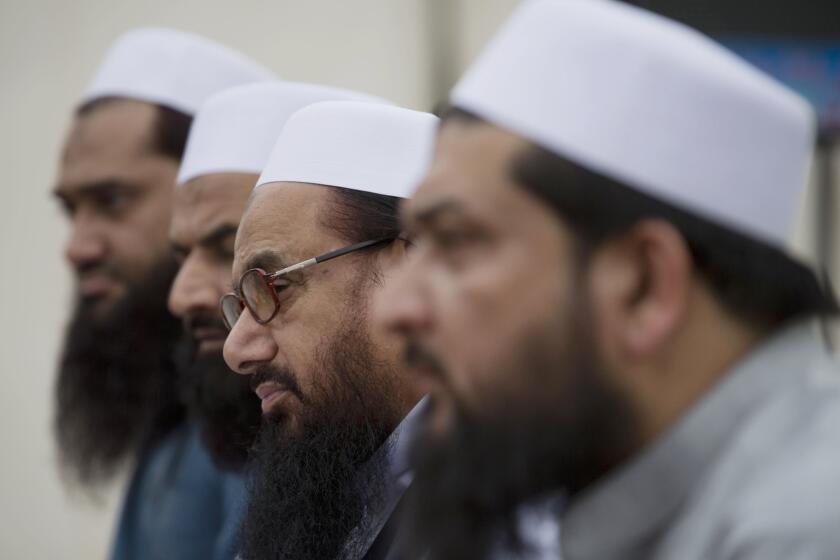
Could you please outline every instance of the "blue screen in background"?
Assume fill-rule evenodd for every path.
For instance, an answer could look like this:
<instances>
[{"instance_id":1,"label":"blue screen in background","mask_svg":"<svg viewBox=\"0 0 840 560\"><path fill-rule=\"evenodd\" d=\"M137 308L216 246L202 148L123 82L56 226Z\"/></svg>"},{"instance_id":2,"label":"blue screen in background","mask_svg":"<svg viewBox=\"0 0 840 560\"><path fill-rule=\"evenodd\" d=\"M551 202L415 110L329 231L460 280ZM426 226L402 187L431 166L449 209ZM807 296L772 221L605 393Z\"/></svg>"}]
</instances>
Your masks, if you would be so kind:
<instances>
[{"instance_id":1,"label":"blue screen in background","mask_svg":"<svg viewBox=\"0 0 840 560\"><path fill-rule=\"evenodd\" d=\"M812 103L818 115L820 130L824 135L840 137L840 42L783 40L736 37L717 37L721 43L756 66L797 91Z\"/></svg>"}]
</instances>

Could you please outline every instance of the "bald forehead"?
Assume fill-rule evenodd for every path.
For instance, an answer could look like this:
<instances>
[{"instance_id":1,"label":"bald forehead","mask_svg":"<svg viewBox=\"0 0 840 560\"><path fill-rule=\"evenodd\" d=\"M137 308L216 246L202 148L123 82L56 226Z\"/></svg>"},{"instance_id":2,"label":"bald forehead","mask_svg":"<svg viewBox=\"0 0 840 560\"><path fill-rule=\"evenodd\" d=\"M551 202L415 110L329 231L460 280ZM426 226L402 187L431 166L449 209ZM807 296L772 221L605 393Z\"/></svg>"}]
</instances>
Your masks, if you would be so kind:
<instances>
[{"instance_id":1,"label":"bald forehead","mask_svg":"<svg viewBox=\"0 0 840 560\"><path fill-rule=\"evenodd\" d=\"M269 251L280 254L284 263L297 259L302 260L313 256L325 247L331 248L340 241L333 232L323 226L322 218L326 205L330 203L330 187L301 183L280 182L263 185L255 189L248 202L236 240L234 266L235 272L245 264L252 255Z\"/></svg>"},{"instance_id":2,"label":"bald forehead","mask_svg":"<svg viewBox=\"0 0 840 560\"><path fill-rule=\"evenodd\" d=\"M276 232L280 233L290 229L296 229L302 224L313 221L317 216L327 197L327 188L303 183L279 182L263 185L253 190L249 198L243 218L243 226L251 233L262 231L266 233Z\"/></svg>"},{"instance_id":3,"label":"bald forehead","mask_svg":"<svg viewBox=\"0 0 840 560\"><path fill-rule=\"evenodd\" d=\"M248 173L213 173L198 177L178 186L176 190L176 201L186 207L197 207L205 205L223 205L228 206L235 205L239 207L239 213L241 217L259 175Z\"/></svg>"},{"instance_id":4,"label":"bald forehead","mask_svg":"<svg viewBox=\"0 0 840 560\"><path fill-rule=\"evenodd\" d=\"M222 224L238 224L244 212L246 204L258 176L250 173L216 173L198 177L176 187L172 227L172 237L186 244L191 244L197 241L207 232L212 231Z\"/></svg>"}]
</instances>

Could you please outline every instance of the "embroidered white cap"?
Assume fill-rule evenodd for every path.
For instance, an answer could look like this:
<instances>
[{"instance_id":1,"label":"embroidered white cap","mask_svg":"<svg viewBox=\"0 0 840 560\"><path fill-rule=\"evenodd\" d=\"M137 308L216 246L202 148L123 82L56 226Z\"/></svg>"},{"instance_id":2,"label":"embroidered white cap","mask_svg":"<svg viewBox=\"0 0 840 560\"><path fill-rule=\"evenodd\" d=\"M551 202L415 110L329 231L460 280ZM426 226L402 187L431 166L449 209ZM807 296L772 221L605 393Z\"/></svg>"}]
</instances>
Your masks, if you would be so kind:
<instances>
[{"instance_id":1,"label":"embroidered white cap","mask_svg":"<svg viewBox=\"0 0 840 560\"><path fill-rule=\"evenodd\" d=\"M105 97L124 97L163 105L193 116L207 98L223 90L239 85L276 78L270 70L233 50L198 35L166 28L139 28L123 34L110 48L83 98L82 103Z\"/></svg>"},{"instance_id":2,"label":"embroidered white cap","mask_svg":"<svg viewBox=\"0 0 840 560\"><path fill-rule=\"evenodd\" d=\"M178 177L179 185L202 175L225 172L236 172L260 174L283 127L291 115L304 107L313 103L331 100L347 100L387 104L384 99L348 90L310 84L277 81L257 83L231 88L210 98L199 110L192 125Z\"/></svg>"},{"instance_id":3,"label":"embroidered white cap","mask_svg":"<svg viewBox=\"0 0 840 560\"><path fill-rule=\"evenodd\" d=\"M806 101L695 30L633 6L609 0L525 0L455 87L450 102L490 122L527 138L553 152L661 200L778 247L786 249L813 151L816 118Z\"/></svg>"},{"instance_id":4,"label":"embroidered white cap","mask_svg":"<svg viewBox=\"0 0 840 560\"><path fill-rule=\"evenodd\" d=\"M434 115L397 107L365 103L336 101L317 103L300 110L287 121L256 187L275 182L300 182L339 187L408 199L424 174L430 162L438 121Z\"/></svg>"}]
</instances>

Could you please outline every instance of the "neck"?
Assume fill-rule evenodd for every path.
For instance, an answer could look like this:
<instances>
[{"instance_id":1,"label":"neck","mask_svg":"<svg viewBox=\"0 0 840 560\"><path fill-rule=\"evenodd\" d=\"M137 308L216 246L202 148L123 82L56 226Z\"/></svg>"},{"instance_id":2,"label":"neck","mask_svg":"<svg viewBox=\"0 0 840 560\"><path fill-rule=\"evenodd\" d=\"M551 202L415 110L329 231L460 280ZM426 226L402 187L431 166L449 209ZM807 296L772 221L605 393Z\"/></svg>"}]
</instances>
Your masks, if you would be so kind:
<instances>
[{"instance_id":1,"label":"neck","mask_svg":"<svg viewBox=\"0 0 840 560\"><path fill-rule=\"evenodd\" d=\"M656 439L676 422L763 339L766 333L748 325L725 312L709 294L701 293L695 297L682 325L663 346L663 350L642 366L632 376L636 385L631 392L638 418L642 445L647 445Z\"/></svg>"}]
</instances>

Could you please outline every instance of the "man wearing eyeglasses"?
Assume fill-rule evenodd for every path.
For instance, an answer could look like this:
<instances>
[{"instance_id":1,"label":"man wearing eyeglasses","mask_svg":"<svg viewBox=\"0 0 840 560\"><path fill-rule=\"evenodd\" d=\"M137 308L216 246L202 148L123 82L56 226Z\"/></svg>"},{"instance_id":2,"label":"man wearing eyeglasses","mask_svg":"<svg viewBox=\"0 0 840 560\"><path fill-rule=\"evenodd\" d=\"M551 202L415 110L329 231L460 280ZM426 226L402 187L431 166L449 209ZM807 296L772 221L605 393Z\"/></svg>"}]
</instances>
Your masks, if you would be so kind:
<instances>
[{"instance_id":1,"label":"man wearing eyeglasses","mask_svg":"<svg viewBox=\"0 0 840 560\"><path fill-rule=\"evenodd\" d=\"M244 560L267 558L384 558L390 548L390 519L411 476L404 458L394 453L420 399L399 363L397 346L370 326L369 305L374 291L404 258L406 247L397 222L397 205L410 191L428 163L436 120L432 115L371 103L328 102L311 105L295 114L285 126L243 216L234 251L234 292L221 302L225 319L231 330L224 347L225 360L233 370L247 375L260 400L265 422L259 434L248 510L243 524L241 556Z\"/></svg>"},{"instance_id":2,"label":"man wearing eyeglasses","mask_svg":"<svg viewBox=\"0 0 840 560\"><path fill-rule=\"evenodd\" d=\"M191 129L178 178L170 234L173 250L180 267L169 295L169 308L182 322L189 339L182 374L192 414L201 427L203 441L218 466L238 472L244 465L261 420L260 404L245 378L234 374L224 363L221 350L227 333L219 309L219 300L230 287L233 245L240 219L248 198L287 119L299 109L316 102L328 100L362 100L377 102L381 100L350 91L309 84L271 81L232 88L214 96L201 107ZM233 477L231 493L236 494L240 485L238 477Z\"/></svg>"}]
</instances>

